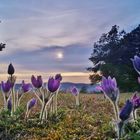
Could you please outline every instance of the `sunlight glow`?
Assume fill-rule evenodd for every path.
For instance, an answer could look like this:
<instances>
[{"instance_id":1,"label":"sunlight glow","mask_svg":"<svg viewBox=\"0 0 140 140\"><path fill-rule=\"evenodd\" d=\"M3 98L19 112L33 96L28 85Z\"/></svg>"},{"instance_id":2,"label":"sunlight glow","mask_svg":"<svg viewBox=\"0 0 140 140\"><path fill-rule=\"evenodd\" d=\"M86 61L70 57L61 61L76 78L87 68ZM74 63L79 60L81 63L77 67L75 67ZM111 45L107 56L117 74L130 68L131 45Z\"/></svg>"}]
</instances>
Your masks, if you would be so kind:
<instances>
[{"instance_id":1,"label":"sunlight glow","mask_svg":"<svg viewBox=\"0 0 140 140\"><path fill-rule=\"evenodd\" d=\"M58 59L62 59L63 57L63 53L61 52L59 52L56 54Z\"/></svg>"}]
</instances>

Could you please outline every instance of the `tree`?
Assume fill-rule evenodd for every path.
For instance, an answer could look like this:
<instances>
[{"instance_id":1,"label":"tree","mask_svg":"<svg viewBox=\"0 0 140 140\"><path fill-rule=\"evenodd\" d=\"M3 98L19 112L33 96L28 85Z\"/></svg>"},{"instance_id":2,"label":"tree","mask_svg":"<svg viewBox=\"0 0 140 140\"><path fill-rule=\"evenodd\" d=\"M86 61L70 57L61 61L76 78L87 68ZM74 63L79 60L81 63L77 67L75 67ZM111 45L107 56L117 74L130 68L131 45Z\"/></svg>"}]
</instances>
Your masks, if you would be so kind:
<instances>
[{"instance_id":1,"label":"tree","mask_svg":"<svg viewBox=\"0 0 140 140\"><path fill-rule=\"evenodd\" d=\"M99 82L101 78L102 75L116 77L117 80L120 88L123 90L128 91L132 91L133 89L138 90L139 86L137 82L137 74L134 70L130 58L133 58L135 54L139 55L140 53L140 25L135 29L129 33L127 33L123 30L119 32L119 26L115 25L114 25L108 33L104 33L99 39L99 41L95 42L93 47L93 51L89 60L93 63L93 67L88 68L87 70L95 73L92 74L94 75L90 75L91 84L92 83ZM98 71L100 71L100 75L99 76Z\"/></svg>"}]
</instances>

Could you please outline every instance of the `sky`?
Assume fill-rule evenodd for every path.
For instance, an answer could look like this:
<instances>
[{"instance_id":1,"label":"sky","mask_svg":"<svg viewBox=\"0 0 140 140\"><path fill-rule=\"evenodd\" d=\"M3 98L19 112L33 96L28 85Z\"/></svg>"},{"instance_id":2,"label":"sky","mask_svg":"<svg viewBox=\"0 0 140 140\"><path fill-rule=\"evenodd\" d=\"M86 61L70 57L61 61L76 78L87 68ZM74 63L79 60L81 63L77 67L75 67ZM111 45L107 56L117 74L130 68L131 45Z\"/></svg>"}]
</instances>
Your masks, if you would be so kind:
<instances>
[{"instance_id":1,"label":"sky","mask_svg":"<svg viewBox=\"0 0 140 140\"><path fill-rule=\"evenodd\" d=\"M0 0L0 42L6 43L6 47L0 54L0 81L7 79L7 68L10 62L12 62L16 70L17 81L19 82L23 79L30 81L31 75L42 75L44 80L47 81L48 77L56 74L57 73L62 73L63 78L63 82L68 82L89 83L89 74L86 70L86 68L92 66L92 64L88 59L92 52L94 42L98 40L102 33L109 31L112 26L116 24L120 26L120 29L124 29L129 32L139 24L140 24L140 0Z\"/></svg>"}]
</instances>

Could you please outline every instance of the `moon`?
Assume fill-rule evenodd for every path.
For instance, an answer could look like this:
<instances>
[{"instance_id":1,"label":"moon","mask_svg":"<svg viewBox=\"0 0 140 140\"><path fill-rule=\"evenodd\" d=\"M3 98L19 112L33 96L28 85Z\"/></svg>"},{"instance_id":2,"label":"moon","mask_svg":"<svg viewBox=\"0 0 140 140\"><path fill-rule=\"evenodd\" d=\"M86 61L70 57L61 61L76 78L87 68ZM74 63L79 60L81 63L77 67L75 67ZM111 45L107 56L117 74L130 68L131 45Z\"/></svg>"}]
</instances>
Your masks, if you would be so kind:
<instances>
[{"instance_id":1,"label":"moon","mask_svg":"<svg viewBox=\"0 0 140 140\"><path fill-rule=\"evenodd\" d=\"M57 52L57 54L56 55L58 59L62 59L64 57L62 52Z\"/></svg>"}]
</instances>

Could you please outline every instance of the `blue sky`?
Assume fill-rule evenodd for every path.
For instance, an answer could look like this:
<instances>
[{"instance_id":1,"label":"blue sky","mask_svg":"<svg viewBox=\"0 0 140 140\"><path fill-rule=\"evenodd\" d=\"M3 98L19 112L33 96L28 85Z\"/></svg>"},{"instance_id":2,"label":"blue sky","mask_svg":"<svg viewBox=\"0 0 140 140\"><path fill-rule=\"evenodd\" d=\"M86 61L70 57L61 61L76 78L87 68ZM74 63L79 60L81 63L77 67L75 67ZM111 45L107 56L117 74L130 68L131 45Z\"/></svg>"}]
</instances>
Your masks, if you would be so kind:
<instances>
[{"instance_id":1,"label":"blue sky","mask_svg":"<svg viewBox=\"0 0 140 140\"><path fill-rule=\"evenodd\" d=\"M106 32L115 24L119 25L121 29L125 29L126 31L130 31L140 23L140 7L139 9L140 1L138 0L79 0L0 0L0 19L2 22L0 25L0 41L7 44L3 52L0 52L0 62L1 66L0 73L0 80L3 80L8 75L5 75L7 69L7 65L11 62L13 63L16 69L16 73L19 81L24 78L24 79L29 80L29 77L33 74L37 75L40 74L44 76L44 79L50 75L54 75L56 73L61 73L64 77L64 81L81 82L89 82L88 78L88 74L85 69L92 64L88 60L92 51L93 43L98 40L102 33Z\"/></svg>"}]
</instances>

